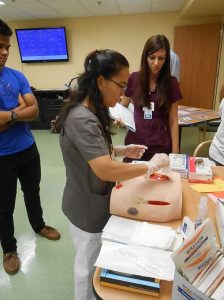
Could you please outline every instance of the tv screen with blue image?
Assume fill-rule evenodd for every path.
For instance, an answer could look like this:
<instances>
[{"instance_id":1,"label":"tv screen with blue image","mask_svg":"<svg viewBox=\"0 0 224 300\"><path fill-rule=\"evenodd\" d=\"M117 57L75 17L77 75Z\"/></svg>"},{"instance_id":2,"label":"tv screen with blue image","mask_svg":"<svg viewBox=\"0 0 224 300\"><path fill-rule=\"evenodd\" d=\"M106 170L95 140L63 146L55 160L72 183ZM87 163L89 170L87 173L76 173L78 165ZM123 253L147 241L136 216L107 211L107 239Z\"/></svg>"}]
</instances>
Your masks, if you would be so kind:
<instances>
[{"instance_id":1,"label":"tv screen with blue image","mask_svg":"<svg viewBox=\"0 0 224 300\"><path fill-rule=\"evenodd\" d=\"M66 34L65 27L58 27L56 28L36 28L16 29L16 35L20 54L21 60L24 63L47 62L57 62L57 61L61 62L69 60L67 44Z\"/></svg>"}]
</instances>

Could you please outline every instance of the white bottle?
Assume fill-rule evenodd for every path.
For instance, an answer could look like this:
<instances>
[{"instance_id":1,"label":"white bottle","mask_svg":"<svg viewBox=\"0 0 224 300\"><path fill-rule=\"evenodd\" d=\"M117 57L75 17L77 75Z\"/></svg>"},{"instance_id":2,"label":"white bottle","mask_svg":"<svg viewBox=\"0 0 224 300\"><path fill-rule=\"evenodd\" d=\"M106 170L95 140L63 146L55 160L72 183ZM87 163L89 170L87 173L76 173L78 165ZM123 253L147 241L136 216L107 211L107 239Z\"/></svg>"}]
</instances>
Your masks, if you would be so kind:
<instances>
[{"instance_id":1,"label":"white bottle","mask_svg":"<svg viewBox=\"0 0 224 300\"><path fill-rule=\"evenodd\" d=\"M206 219L207 213L207 203L208 199L207 196L202 196L201 198L200 196L200 201L198 207L198 214L195 220L195 229L202 224L202 222Z\"/></svg>"}]
</instances>

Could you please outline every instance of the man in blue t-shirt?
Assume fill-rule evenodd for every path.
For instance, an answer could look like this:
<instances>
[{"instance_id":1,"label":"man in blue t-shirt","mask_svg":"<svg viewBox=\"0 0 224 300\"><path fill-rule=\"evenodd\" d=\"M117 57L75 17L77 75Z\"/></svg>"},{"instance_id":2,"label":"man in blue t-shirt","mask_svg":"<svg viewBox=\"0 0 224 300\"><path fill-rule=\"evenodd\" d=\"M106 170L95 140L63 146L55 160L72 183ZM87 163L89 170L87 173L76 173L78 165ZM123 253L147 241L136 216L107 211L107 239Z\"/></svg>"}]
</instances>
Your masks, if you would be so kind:
<instances>
[{"instance_id":1,"label":"man in blue t-shirt","mask_svg":"<svg viewBox=\"0 0 224 300\"><path fill-rule=\"evenodd\" d=\"M30 224L35 232L51 240L56 240L60 238L59 232L55 229L46 225L43 219L43 213L40 201L39 189L41 174L39 153L32 134L27 123L29 121L38 118L38 107L36 99L31 90L29 83L23 74L15 70L4 66L9 55L10 41L12 31L7 24L0 20L0 238L3 251L3 263L5 271L10 274L14 274L18 272L19 268L19 259L17 253L17 242L14 236L14 227L13 216L15 205L17 186L17 180L19 179L23 193L28 217Z\"/></svg>"}]
</instances>

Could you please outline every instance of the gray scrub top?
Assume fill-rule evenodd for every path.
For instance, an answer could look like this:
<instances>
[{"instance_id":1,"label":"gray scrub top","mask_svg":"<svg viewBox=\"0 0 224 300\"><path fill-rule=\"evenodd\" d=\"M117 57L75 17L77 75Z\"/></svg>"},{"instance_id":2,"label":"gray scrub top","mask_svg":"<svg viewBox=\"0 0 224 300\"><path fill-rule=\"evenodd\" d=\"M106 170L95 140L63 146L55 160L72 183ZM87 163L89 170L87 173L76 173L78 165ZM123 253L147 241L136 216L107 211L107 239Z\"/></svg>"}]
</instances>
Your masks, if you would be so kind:
<instances>
[{"instance_id":1,"label":"gray scrub top","mask_svg":"<svg viewBox=\"0 0 224 300\"><path fill-rule=\"evenodd\" d=\"M110 195L113 183L100 180L93 172L89 166L88 161L102 156L109 155L108 143L104 135L102 126L98 119L89 109L82 105L78 105L70 110L62 128L59 139L64 162L66 169L66 184L64 190L62 205L62 209L64 213L73 224L82 230L93 233L102 231L102 230L109 218L109 207Z\"/></svg>"}]
</instances>

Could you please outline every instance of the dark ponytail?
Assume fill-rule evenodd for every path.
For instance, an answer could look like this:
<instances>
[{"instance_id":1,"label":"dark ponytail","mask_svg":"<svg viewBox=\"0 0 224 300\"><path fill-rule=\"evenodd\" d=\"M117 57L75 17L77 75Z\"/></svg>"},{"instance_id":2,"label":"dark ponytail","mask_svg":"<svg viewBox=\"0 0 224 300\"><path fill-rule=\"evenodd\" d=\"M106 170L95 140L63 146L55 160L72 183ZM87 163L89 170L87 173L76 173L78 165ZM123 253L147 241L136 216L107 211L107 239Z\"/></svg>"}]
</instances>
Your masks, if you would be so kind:
<instances>
[{"instance_id":1,"label":"dark ponytail","mask_svg":"<svg viewBox=\"0 0 224 300\"><path fill-rule=\"evenodd\" d=\"M110 135L109 131L109 127L111 120L109 115L108 108L103 105L103 101L102 96L98 87L97 80L99 76L103 76L108 79L115 75L122 69L125 67L129 67L128 61L126 59L123 55L113 50L95 50L88 55L85 60L84 65L84 73L77 77L77 88L72 91L70 97L70 101L63 107L59 116L56 122L56 129L58 133L61 130L66 119L70 109L82 103L87 96L92 103L96 111L96 115L101 123L105 134L109 140Z\"/></svg>"}]
</instances>

